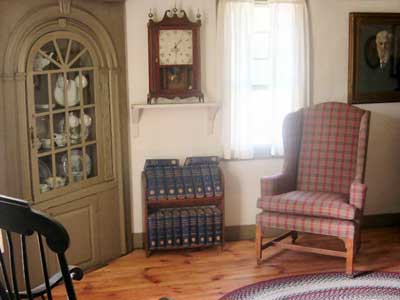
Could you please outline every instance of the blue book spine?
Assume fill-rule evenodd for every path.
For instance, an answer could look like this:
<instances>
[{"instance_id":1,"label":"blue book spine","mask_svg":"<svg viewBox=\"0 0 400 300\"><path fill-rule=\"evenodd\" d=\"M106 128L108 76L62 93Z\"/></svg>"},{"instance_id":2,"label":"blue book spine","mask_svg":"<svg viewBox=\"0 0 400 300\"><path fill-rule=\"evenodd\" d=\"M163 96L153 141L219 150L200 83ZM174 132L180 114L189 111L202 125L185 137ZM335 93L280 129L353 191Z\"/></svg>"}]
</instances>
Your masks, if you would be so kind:
<instances>
[{"instance_id":1,"label":"blue book spine","mask_svg":"<svg viewBox=\"0 0 400 300\"><path fill-rule=\"evenodd\" d=\"M166 243L165 242L165 218L163 212L159 211L156 213L157 223L157 245L158 249L161 249L165 248Z\"/></svg>"},{"instance_id":2,"label":"blue book spine","mask_svg":"<svg viewBox=\"0 0 400 300\"><path fill-rule=\"evenodd\" d=\"M181 220L182 242L182 246L186 246L189 247L190 243L190 218L189 213L186 209L182 209L180 212L181 216Z\"/></svg>"},{"instance_id":3,"label":"blue book spine","mask_svg":"<svg viewBox=\"0 0 400 300\"><path fill-rule=\"evenodd\" d=\"M214 242L214 221L213 212L211 208L207 207L208 208L204 208L205 217L206 229L205 231L206 235L206 243L209 244L213 244Z\"/></svg>"},{"instance_id":4,"label":"blue book spine","mask_svg":"<svg viewBox=\"0 0 400 300\"><path fill-rule=\"evenodd\" d=\"M188 165L192 165L211 164L218 164L220 159L219 158L218 156L199 156L195 157L190 157L186 158L184 165L186 166Z\"/></svg>"},{"instance_id":5,"label":"blue book spine","mask_svg":"<svg viewBox=\"0 0 400 300\"><path fill-rule=\"evenodd\" d=\"M222 214L220 210L216 207L214 207L212 208L213 214L214 232L214 244L220 244L222 241L222 229L223 231L222 224Z\"/></svg>"},{"instance_id":6,"label":"blue book spine","mask_svg":"<svg viewBox=\"0 0 400 300\"><path fill-rule=\"evenodd\" d=\"M147 159L145 162L145 164L144 169L156 167L173 166L177 166L179 162L177 159Z\"/></svg>"},{"instance_id":7,"label":"blue book spine","mask_svg":"<svg viewBox=\"0 0 400 300\"><path fill-rule=\"evenodd\" d=\"M157 248L157 219L156 214L150 214L148 218L148 248L152 250Z\"/></svg>"},{"instance_id":8,"label":"blue book spine","mask_svg":"<svg viewBox=\"0 0 400 300\"><path fill-rule=\"evenodd\" d=\"M167 193L167 198L171 200L173 200L177 199L176 190L175 180L174 171L173 167L164 167L165 181Z\"/></svg>"},{"instance_id":9,"label":"blue book spine","mask_svg":"<svg viewBox=\"0 0 400 300\"><path fill-rule=\"evenodd\" d=\"M179 209L174 209L172 214L173 224L173 232L174 246L182 246L182 230L181 217L181 213Z\"/></svg>"},{"instance_id":10,"label":"blue book spine","mask_svg":"<svg viewBox=\"0 0 400 300\"><path fill-rule=\"evenodd\" d=\"M176 194L178 199L184 199L185 197L185 187L183 177L182 167L174 167L174 173L176 189Z\"/></svg>"},{"instance_id":11,"label":"blue book spine","mask_svg":"<svg viewBox=\"0 0 400 300\"><path fill-rule=\"evenodd\" d=\"M196 209L192 209L194 208L190 209L189 208L189 213L190 231L190 244L193 245L197 245L198 243L198 230L197 217L197 213Z\"/></svg>"},{"instance_id":12,"label":"blue book spine","mask_svg":"<svg viewBox=\"0 0 400 300\"><path fill-rule=\"evenodd\" d=\"M157 167L155 168L156 182L157 188L156 192L157 196L157 200L166 200L167 198L166 190L165 179L164 171L162 167Z\"/></svg>"},{"instance_id":13,"label":"blue book spine","mask_svg":"<svg viewBox=\"0 0 400 300\"><path fill-rule=\"evenodd\" d=\"M173 232L174 228L173 227L173 220L172 213L170 210L166 210L164 211L165 223L165 233L166 243L166 247L173 247L174 243L174 239Z\"/></svg>"},{"instance_id":14,"label":"blue book spine","mask_svg":"<svg viewBox=\"0 0 400 300\"><path fill-rule=\"evenodd\" d=\"M213 197L214 195L213 186L210 169L209 165L201 165L200 167L203 180L204 184L204 192L206 197Z\"/></svg>"},{"instance_id":15,"label":"blue book spine","mask_svg":"<svg viewBox=\"0 0 400 300\"><path fill-rule=\"evenodd\" d=\"M157 199L157 195L156 191L157 187L156 176L154 171L155 170L150 168L150 169L145 170L146 181L147 185L146 192L146 199L149 200L155 200Z\"/></svg>"},{"instance_id":16,"label":"blue book spine","mask_svg":"<svg viewBox=\"0 0 400 300\"><path fill-rule=\"evenodd\" d=\"M212 182L213 186L214 194L215 197L222 197L223 193L222 179L221 176L220 171L217 165L210 165L210 169Z\"/></svg>"},{"instance_id":17,"label":"blue book spine","mask_svg":"<svg viewBox=\"0 0 400 300\"><path fill-rule=\"evenodd\" d=\"M204 211L200 208L197 208L197 213L198 231L198 238L199 244L206 244L206 220Z\"/></svg>"},{"instance_id":18,"label":"blue book spine","mask_svg":"<svg viewBox=\"0 0 400 300\"><path fill-rule=\"evenodd\" d=\"M195 196L194 192L193 179L191 169L191 167L188 167L186 166L182 168L183 178L185 190L185 194L186 198L191 199L193 199Z\"/></svg>"},{"instance_id":19,"label":"blue book spine","mask_svg":"<svg viewBox=\"0 0 400 300\"><path fill-rule=\"evenodd\" d=\"M204 193L204 187L203 180L200 167L199 165L192 165L191 167L193 179L193 183L195 192L195 197L198 198L204 198L205 194Z\"/></svg>"}]
</instances>

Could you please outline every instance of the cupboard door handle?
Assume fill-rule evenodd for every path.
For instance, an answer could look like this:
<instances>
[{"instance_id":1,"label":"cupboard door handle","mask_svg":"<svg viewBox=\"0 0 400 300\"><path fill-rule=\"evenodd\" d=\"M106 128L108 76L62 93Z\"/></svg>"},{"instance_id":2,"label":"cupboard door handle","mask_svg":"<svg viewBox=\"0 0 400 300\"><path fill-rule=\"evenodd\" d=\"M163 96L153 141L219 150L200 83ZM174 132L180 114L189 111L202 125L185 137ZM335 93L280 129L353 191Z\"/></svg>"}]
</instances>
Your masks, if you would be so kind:
<instances>
[{"instance_id":1,"label":"cupboard door handle","mask_svg":"<svg viewBox=\"0 0 400 300\"><path fill-rule=\"evenodd\" d=\"M35 149L35 140L34 129L32 125L29 129L29 133L31 141L31 145L32 149Z\"/></svg>"}]
</instances>

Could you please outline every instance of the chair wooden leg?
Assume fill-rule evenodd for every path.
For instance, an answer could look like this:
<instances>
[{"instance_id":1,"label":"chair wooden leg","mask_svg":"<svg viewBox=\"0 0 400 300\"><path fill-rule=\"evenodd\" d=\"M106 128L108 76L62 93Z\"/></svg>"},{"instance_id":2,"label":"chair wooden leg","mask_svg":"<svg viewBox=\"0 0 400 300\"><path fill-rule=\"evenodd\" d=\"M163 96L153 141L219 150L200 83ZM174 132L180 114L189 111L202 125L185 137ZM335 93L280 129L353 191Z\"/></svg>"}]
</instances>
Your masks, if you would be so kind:
<instances>
[{"instance_id":1,"label":"chair wooden leg","mask_svg":"<svg viewBox=\"0 0 400 300\"><path fill-rule=\"evenodd\" d=\"M296 231L291 231L292 244L296 244L295 243L298 238L298 232Z\"/></svg>"},{"instance_id":2,"label":"chair wooden leg","mask_svg":"<svg viewBox=\"0 0 400 300\"><path fill-rule=\"evenodd\" d=\"M260 264L262 260L262 229L261 225L257 224L256 227L256 235L255 239L256 254L257 264Z\"/></svg>"},{"instance_id":3,"label":"chair wooden leg","mask_svg":"<svg viewBox=\"0 0 400 300\"><path fill-rule=\"evenodd\" d=\"M354 249L355 251L354 239L346 239L345 243L346 245L346 273L349 277L353 277L354 263L354 255L355 257Z\"/></svg>"}]
</instances>

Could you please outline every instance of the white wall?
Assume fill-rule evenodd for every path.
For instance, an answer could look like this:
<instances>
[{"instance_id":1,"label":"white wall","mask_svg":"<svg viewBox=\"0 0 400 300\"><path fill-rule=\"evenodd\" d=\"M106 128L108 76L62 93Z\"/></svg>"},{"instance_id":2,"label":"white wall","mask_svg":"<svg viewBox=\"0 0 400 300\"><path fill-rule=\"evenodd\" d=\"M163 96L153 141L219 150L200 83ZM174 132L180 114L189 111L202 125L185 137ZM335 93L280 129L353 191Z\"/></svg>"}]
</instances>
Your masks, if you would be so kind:
<instances>
[{"instance_id":1,"label":"white wall","mask_svg":"<svg viewBox=\"0 0 400 300\"><path fill-rule=\"evenodd\" d=\"M348 49L348 40L349 12L400 12L400 1L396 0L310 0L310 11L312 26L313 60L313 95L314 103L329 101L346 101L347 95ZM360 105L360 107L372 111L367 165L366 180L369 188L367 196L366 209L366 214L376 214L400 212L400 103L385 103L379 104Z\"/></svg>"},{"instance_id":2,"label":"white wall","mask_svg":"<svg viewBox=\"0 0 400 300\"><path fill-rule=\"evenodd\" d=\"M134 232L142 232L142 208L140 175L146 158L157 158L166 157L183 159L188 156L199 155L221 155L219 116L217 117L215 134L211 135L207 134L207 116L205 110L152 110L143 114L140 124L140 135L136 137L132 136L132 165L133 183L132 188L133 226ZM313 41L313 95L314 103L333 100L346 102L347 94L348 28L348 12L353 11L400 11L400 0L310 0ZM367 105L361 106L372 111L372 116L369 155L367 166L367 182L369 186L366 214L400 212L400 138L400 103ZM241 225L254 224L256 210L256 200L259 194L259 178L264 175L271 175L279 172L282 165L282 159L222 162L222 167L226 177L226 225ZM147 15L150 7L160 18L166 9L173 7L175 0L128 0L126 4L127 24L127 43L130 103L145 103L148 90L147 23ZM216 35L216 0L182 0L176 1L178 8L184 8L192 17L199 7L203 16L202 35L202 50L203 90L206 96L206 101L216 101L216 88L219 83L215 73L219 63L215 59Z\"/></svg>"}]
</instances>

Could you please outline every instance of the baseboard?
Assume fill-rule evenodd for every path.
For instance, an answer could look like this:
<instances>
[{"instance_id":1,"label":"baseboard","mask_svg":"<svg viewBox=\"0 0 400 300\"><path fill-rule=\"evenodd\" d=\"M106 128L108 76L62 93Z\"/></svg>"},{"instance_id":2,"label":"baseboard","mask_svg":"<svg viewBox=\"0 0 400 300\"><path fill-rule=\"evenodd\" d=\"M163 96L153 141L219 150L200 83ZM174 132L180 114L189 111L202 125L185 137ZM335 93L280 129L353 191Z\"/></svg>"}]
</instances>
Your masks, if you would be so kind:
<instances>
[{"instance_id":1,"label":"baseboard","mask_svg":"<svg viewBox=\"0 0 400 300\"><path fill-rule=\"evenodd\" d=\"M133 233L133 245L134 249L143 249L144 247L144 234L142 233Z\"/></svg>"},{"instance_id":2,"label":"baseboard","mask_svg":"<svg viewBox=\"0 0 400 300\"><path fill-rule=\"evenodd\" d=\"M240 225L238 226L229 226L225 227L225 240L228 241L251 240L254 240L255 236L255 225ZM269 230L264 231L264 236L267 237L273 237L282 234L282 230L273 229L269 229Z\"/></svg>"},{"instance_id":3,"label":"baseboard","mask_svg":"<svg viewBox=\"0 0 400 300\"><path fill-rule=\"evenodd\" d=\"M394 213L392 214L385 214L371 215L367 215L363 217L363 227L366 228L372 228L387 227L400 226L400 213Z\"/></svg>"},{"instance_id":4,"label":"baseboard","mask_svg":"<svg viewBox=\"0 0 400 300\"><path fill-rule=\"evenodd\" d=\"M400 226L400 213L393 214L389 214L371 215L364 216L363 221L363 228L374 228L385 227ZM241 225L237 226L225 226L225 241L254 240L255 236L255 225ZM133 243L134 249L142 249L144 244L143 233L133 233ZM281 234L283 232L280 230L271 229L264 233L264 237L273 237Z\"/></svg>"}]
</instances>

